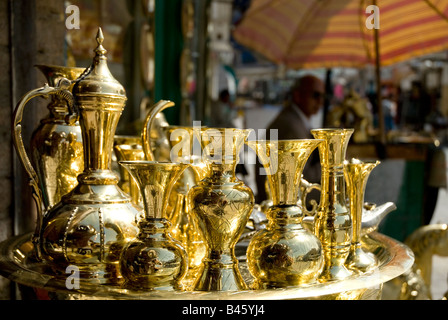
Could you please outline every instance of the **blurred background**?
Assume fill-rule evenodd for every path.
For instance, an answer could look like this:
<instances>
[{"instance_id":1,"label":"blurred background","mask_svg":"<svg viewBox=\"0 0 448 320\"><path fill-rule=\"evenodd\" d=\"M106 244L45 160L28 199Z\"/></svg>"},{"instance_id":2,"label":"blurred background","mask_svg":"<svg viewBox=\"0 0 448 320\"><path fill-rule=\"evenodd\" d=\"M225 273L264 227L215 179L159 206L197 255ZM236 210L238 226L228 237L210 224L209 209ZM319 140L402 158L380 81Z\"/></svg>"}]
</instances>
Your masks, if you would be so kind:
<instances>
[{"instance_id":1,"label":"blurred background","mask_svg":"<svg viewBox=\"0 0 448 320\"><path fill-rule=\"evenodd\" d=\"M424 225L448 222L447 169L448 117L448 1L380 1L377 12L366 10L369 5L377 5L375 1L163 0L0 0L0 61L3 71L0 75L0 221L0 241L34 230L35 212L26 175L12 146L11 131L12 113L19 99L29 90L42 86L46 79L33 65L42 64L88 67L92 60L97 28L101 25L104 34L109 66L115 78L125 86L128 100L117 130L117 134L139 134L149 106L162 99L174 101L176 106L163 111L169 124L191 125L194 119L211 126L214 114L225 104L229 108L233 127L265 129L281 110L294 81L305 74L313 74L325 83L324 105L311 120L311 127L354 127L366 134L350 141L347 157L381 159L381 165L371 173L364 200L380 204L391 201L399 207L382 222L379 231L401 241ZM45 99L33 100L24 117L24 140L28 142L33 131L47 112ZM433 272L433 298L440 299L447 289L448 262L438 255ZM246 173L241 177L256 192L254 154L249 150L245 150ZM13 299L16 295L15 285L0 276L0 299ZM69 6L79 7L79 29L71 29L66 20L74 18ZM220 99L224 90L230 94L227 100ZM371 29L373 18L380 23Z\"/></svg>"}]
</instances>

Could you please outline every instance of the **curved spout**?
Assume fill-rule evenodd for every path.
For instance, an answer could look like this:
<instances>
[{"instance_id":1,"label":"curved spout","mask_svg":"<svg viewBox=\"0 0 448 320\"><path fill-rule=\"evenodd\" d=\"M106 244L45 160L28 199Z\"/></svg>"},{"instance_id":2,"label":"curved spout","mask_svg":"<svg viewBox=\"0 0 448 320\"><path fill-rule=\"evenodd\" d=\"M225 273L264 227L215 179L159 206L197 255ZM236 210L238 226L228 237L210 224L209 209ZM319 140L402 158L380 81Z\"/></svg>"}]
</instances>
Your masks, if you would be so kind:
<instances>
[{"instance_id":1,"label":"curved spout","mask_svg":"<svg viewBox=\"0 0 448 320\"><path fill-rule=\"evenodd\" d=\"M153 123L156 118L157 114L167 108L174 106L174 102L167 100L161 100L152 106L145 120L142 131L142 143L145 156L148 161L155 161L153 153L151 149L151 139L150 134Z\"/></svg>"},{"instance_id":2,"label":"curved spout","mask_svg":"<svg viewBox=\"0 0 448 320\"><path fill-rule=\"evenodd\" d=\"M392 202L387 202L379 206L375 206L371 209L366 209L366 206L364 205L362 217L361 230L361 236L372 232L376 230L383 219L387 215L391 212L397 209L396 205Z\"/></svg>"}]
</instances>

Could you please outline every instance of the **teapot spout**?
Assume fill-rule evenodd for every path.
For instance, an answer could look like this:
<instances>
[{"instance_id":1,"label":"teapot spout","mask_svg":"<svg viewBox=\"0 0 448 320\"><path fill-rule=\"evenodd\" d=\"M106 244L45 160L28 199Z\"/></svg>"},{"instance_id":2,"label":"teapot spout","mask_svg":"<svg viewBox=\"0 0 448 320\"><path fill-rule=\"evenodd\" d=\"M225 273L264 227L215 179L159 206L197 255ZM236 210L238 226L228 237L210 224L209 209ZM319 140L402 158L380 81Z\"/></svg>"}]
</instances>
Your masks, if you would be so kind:
<instances>
[{"instance_id":1,"label":"teapot spout","mask_svg":"<svg viewBox=\"0 0 448 320\"><path fill-rule=\"evenodd\" d=\"M362 216L361 231L361 235L365 235L377 230L380 223L389 213L397 209L395 203L391 202L387 202L377 207L375 204L368 203L364 205Z\"/></svg>"}]
</instances>

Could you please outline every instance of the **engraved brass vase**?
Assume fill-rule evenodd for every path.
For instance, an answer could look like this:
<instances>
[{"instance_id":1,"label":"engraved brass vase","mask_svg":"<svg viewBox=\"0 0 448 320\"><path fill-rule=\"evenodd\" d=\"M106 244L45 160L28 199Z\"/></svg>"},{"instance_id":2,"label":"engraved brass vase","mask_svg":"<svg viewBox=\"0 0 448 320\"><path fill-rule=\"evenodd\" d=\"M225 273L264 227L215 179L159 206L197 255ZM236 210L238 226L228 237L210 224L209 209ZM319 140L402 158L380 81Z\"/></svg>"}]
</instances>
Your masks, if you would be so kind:
<instances>
[{"instance_id":1,"label":"engraved brass vase","mask_svg":"<svg viewBox=\"0 0 448 320\"><path fill-rule=\"evenodd\" d=\"M352 226L350 213L346 204L346 189L343 165L349 140L354 130L352 129L313 129L311 132L315 139L321 139L325 141L319 145L319 151L321 166L321 194L320 203L314 221L314 234L320 239L324 253L324 267L320 279L322 281L338 280L345 279L353 273L347 269L344 264L349 253L352 235Z\"/></svg>"},{"instance_id":2,"label":"engraved brass vase","mask_svg":"<svg viewBox=\"0 0 448 320\"><path fill-rule=\"evenodd\" d=\"M361 161L357 159L352 159L349 161L344 161L344 172L347 186L347 190L349 197L351 218L352 222L353 230L352 242L350 247L350 251L347 259L345 263L348 268L349 269L357 273L368 272L378 265L375 257L372 253L363 251L361 240L361 225L365 190L368 179L371 172L380 162L378 161Z\"/></svg>"},{"instance_id":3,"label":"engraved brass vase","mask_svg":"<svg viewBox=\"0 0 448 320\"><path fill-rule=\"evenodd\" d=\"M298 203L299 191L303 169L307 160L316 147L320 144L322 140L309 139L307 140L251 141L246 142L257 154L266 172L273 203L266 213L269 222L265 229L259 230L252 238L247 250L247 262L249 270L255 279L254 284L254 289L262 289L279 287L298 286L316 281L323 268L324 258L321 243L314 234L306 230L302 225L304 210Z\"/></svg>"},{"instance_id":4,"label":"engraved brass vase","mask_svg":"<svg viewBox=\"0 0 448 320\"><path fill-rule=\"evenodd\" d=\"M119 163L134 177L137 182L142 195L145 211L145 218L139 222L139 233L137 239L128 243L124 249L120 262L120 270L126 281L125 286L141 289L182 289L180 282L186 274L188 266L188 258L187 253L181 243L173 238L170 233L171 222L165 218L169 196L174 185L188 165L182 164L142 161L123 161Z\"/></svg>"},{"instance_id":5,"label":"engraved brass vase","mask_svg":"<svg viewBox=\"0 0 448 320\"><path fill-rule=\"evenodd\" d=\"M50 210L44 216L39 240L42 257L51 271L66 277L66 266L74 265L79 268L81 278L95 279L100 283L118 283L123 280L119 272L119 259L123 246L130 240L136 237L138 232L137 221L144 210L132 203L130 197L118 187L118 175L111 170L111 158L113 150L114 134L126 100L124 88L111 74L107 65L106 51L102 45L104 38L100 28L97 35L98 47L94 50L95 56L87 72L77 80L73 88L74 103L78 110L83 139L84 159L84 171L78 175L78 185Z\"/></svg>"},{"instance_id":6,"label":"engraved brass vase","mask_svg":"<svg viewBox=\"0 0 448 320\"><path fill-rule=\"evenodd\" d=\"M244 229L254 206L254 196L252 190L236 177L235 172L236 165L239 161L239 153L251 130L228 128L197 129L196 132L203 151L203 157L208 167L207 176L189 191L188 198L191 213L196 216L207 245L207 253L203 261L196 281L193 286L193 290L204 291L230 291L247 289L247 285L244 281L238 268L238 261L234 253L234 248Z\"/></svg>"},{"instance_id":7,"label":"engraved brass vase","mask_svg":"<svg viewBox=\"0 0 448 320\"><path fill-rule=\"evenodd\" d=\"M14 124L13 141L20 160L26 170L29 177L38 214L34 242L36 242L41 228L43 213L60 201L62 196L71 191L77 184L77 175L83 171L84 162L81 129L74 115L71 92L74 81L86 70L82 68L75 68L47 65L38 65L37 67L45 76L48 82L45 86L28 92L18 103L14 113ZM48 106L49 114L46 118L42 119L37 129L33 132L30 145L31 155L27 155L21 133L21 123L24 109L28 101L37 96L51 97L51 101Z\"/></svg>"}]
</instances>

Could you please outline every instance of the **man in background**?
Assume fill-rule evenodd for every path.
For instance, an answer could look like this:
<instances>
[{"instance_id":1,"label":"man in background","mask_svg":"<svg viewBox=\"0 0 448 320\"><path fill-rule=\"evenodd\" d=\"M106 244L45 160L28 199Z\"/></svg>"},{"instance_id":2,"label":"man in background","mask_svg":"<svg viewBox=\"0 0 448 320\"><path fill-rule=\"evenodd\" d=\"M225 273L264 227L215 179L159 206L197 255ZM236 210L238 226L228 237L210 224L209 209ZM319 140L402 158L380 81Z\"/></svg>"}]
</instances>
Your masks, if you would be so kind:
<instances>
[{"instance_id":1,"label":"man in background","mask_svg":"<svg viewBox=\"0 0 448 320\"><path fill-rule=\"evenodd\" d=\"M285 102L285 104L282 110L267 128L267 135L266 139L270 139L270 129L274 129L278 130L278 140L293 139L313 139L311 132L310 119L313 115L317 114L323 105L325 93L325 87L323 82L318 78L312 75L305 75L295 81L290 90L289 98ZM318 151L319 150L315 150L308 160L303 172L304 179L311 183L320 183L321 175L320 161ZM258 190L256 199L258 204L267 199L265 187L265 182L266 176L258 174L261 165L257 162L256 177ZM316 195L310 195L312 199L318 200Z\"/></svg>"}]
</instances>

